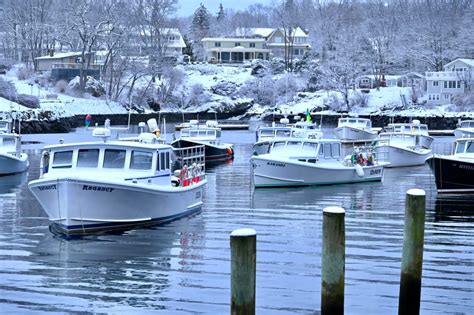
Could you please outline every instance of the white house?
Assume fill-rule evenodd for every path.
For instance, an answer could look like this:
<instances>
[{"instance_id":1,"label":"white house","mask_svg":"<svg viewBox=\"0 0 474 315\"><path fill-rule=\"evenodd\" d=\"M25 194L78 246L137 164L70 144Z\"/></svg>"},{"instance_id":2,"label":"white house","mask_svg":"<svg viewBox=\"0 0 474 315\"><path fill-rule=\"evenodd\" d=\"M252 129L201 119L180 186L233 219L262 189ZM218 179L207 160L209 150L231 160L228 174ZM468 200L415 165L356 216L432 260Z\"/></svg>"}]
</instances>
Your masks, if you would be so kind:
<instances>
[{"instance_id":1,"label":"white house","mask_svg":"<svg viewBox=\"0 0 474 315\"><path fill-rule=\"evenodd\" d=\"M271 56L280 57L284 57L285 53L285 49L291 58L302 58L311 47L308 41L308 34L304 32L301 28L297 27L292 31L291 36L285 36L284 32L280 29L268 28L237 28L234 37L228 37L206 38L202 39L203 45L206 52L208 62L209 61L221 63L239 63L253 59L263 59L268 60Z\"/></svg>"},{"instance_id":2,"label":"white house","mask_svg":"<svg viewBox=\"0 0 474 315\"><path fill-rule=\"evenodd\" d=\"M377 88L378 84L379 78L374 75L363 75L356 78L356 87L364 89ZM401 76L395 75L383 75L381 79L382 81L380 86L383 87L391 87L398 86L398 82Z\"/></svg>"},{"instance_id":3,"label":"white house","mask_svg":"<svg viewBox=\"0 0 474 315\"><path fill-rule=\"evenodd\" d=\"M450 62L444 66L444 71L434 72L426 72L427 96L427 100L428 104L438 105L451 103L453 95L461 95L473 85L474 77L474 59L467 59L459 58Z\"/></svg>"}]
</instances>

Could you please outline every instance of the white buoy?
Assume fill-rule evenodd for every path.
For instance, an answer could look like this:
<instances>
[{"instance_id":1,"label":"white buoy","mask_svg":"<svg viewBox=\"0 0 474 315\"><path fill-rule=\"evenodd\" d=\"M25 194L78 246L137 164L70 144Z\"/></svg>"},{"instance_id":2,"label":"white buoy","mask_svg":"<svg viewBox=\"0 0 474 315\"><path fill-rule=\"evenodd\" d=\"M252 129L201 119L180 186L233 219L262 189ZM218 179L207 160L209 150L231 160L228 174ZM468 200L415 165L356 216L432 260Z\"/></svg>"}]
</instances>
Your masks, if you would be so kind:
<instances>
[{"instance_id":1,"label":"white buoy","mask_svg":"<svg viewBox=\"0 0 474 315\"><path fill-rule=\"evenodd\" d=\"M363 177L365 176L364 171L361 165L357 164L355 166L355 170L357 174L359 177Z\"/></svg>"}]
</instances>

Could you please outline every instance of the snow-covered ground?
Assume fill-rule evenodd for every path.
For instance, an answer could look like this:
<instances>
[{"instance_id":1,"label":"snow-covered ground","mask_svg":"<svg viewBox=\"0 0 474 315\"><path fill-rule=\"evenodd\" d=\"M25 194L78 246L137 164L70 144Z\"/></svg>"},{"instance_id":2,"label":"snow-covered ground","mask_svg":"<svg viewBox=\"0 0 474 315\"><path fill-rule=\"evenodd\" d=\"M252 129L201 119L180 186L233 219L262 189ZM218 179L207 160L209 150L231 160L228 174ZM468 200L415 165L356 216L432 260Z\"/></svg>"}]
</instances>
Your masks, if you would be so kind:
<instances>
[{"instance_id":1,"label":"snow-covered ground","mask_svg":"<svg viewBox=\"0 0 474 315\"><path fill-rule=\"evenodd\" d=\"M0 77L13 83L19 94L31 94L40 98L40 109L31 110L14 102L0 98L0 112L17 111L35 113L29 116L37 117L38 113L50 111L53 117L64 117L76 115L97 114L127 114L127 109L117 102L92 97L86 98L75 97L60 93L53 88L43 88L36 84L30 84L31 80L18 80L15 68ZM205 111L210 109L217 110L224 110L233 104L244 103L251 104L254 100L238 95L224 95L217 93L212 93L212 88L219 84L229 84L237 89L243 86L253 78L250 68L246 67L226 66L205 64L207 65L195 65L179 66L185 74L184 82L176 88L176 92L189 97L190 93L194 86L201 85L206 95L206 101L186 108L188 112ZM376 114L411 116L457 116L474 117L474 112L447 112L448 106L440 106L429 109L420 106L402 110L403 106L401 96L406 94L406 99L410 99L410 88L387 87L378 89L371 89L369 93L362 94L367 98L367 104L363 106L354 106L349 114L366 115L378 115ZM271 107L255 103L247 112L259 115L267 114L277 109L284 113L303 113L309 110L324 108L332 94L342 98L340 93L332 91L319 91L314 93L304 92L296 93L295 97ZM175 107L166 108L166 104L162 109L166 111L181 111ZM331 110L325 110L319 113L332 114L339 114ZM58 95L56 99L47 98L52 94Z\"/></svg>"}]
</instances>

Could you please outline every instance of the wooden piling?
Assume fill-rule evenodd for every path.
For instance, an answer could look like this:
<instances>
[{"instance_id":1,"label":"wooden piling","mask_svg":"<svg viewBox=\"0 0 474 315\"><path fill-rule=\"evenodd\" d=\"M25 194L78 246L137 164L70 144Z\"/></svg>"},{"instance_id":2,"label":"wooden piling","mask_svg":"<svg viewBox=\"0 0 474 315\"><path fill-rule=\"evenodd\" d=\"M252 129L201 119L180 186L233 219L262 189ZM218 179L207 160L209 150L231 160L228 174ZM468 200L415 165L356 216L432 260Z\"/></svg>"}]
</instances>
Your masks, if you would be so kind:
<instances>
[{"instance_id":1,"label":"wooden piling","mask_svg":"<svg viewBox=\"0 0 474 315\"><path fill-rule=\"evenodd\" d=\"M256 231L252 229L239 229L232 232L230 237L231 255L231 314L255 314L256 282Z\"/></svg>"},{"instance_id":2,"label":"wooden piling","mask_svg":"<svg viewBox=\"0 0 474 315\"><path fill-rule=\"evenodd\" d=\"M344 314L344 298L345 264L345 209L338 207L328 207L323 210L323 233L322 256L322 279L321 302L321 314Z\"/></svg>"},{"instance_id":3,"label":"wooden piling","mask_svg":"<svg viewBox=\"0 0 474 315\"><path fill-rule=\"evenodd\" d=\"M411 189L407 191L406 198L405 220L401 275L399 301L399 314L419 314L420 309L421 287L423 252L425 217L425 203L426 195L424 190L418 189Z\"/></svg>"}]
</instances>

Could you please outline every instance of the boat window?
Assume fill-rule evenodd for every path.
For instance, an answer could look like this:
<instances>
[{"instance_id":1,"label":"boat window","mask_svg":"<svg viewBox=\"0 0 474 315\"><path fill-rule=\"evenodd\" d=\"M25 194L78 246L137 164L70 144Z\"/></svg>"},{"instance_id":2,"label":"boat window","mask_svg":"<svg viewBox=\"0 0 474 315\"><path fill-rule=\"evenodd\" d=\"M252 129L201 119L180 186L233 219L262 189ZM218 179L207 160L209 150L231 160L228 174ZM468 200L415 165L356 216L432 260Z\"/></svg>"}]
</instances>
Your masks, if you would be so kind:
<instances>
[{"instance_id":1,"label":"boat window","mask_svg":"<svg viewBox=\"0 0 474 315\"><path fill-rule=\"evenodd\" d=\"M189 137L189 132L187 131L181 131L181 137Z\"/></svg>"},{"instance_id":2,"label":"boat window","mask_svg":"<svg viewBox=\"0 0 474 315\"><path fill-rule=\"evenodd\" d=\"M294 141L290 141L287 143L287 147L292 148L299 147L301 146L301 142Z\"/></svg>"},{"instance_id":3,"label":"boat window","mask_svg":"<svg viewBox=\"0 0 474 315\"><path fill-rule=\"evenodd\" d=\"M152 160L153 156L152 152L140 151L133 150L131 156L130 165L130 169L148 170L151 169L152 165Z\"/></svg>"},{"instance_id":4,"label":"boat window","mask_svg":"<svg viewBox=\"0 0 474 315\"><path fill-rule=\"evenodd\" d=\"M166 157L164 152L161 152L160 155L160 171L161 171L165 170L166 162Z\"/></svg>"},{"instance_id":5,"label":"boat window","mask_svg":"<svg viewBox=\"0 0 474 315\"><path fill-rule=\"evenodd\" d=\"M289 137L290 135L290 131L288 130L277 130L276 132L276 136L281 137Z\"/></svg>"},{"instance_id":6,"label":"boat window","mask_svg":"<svg viewBox=\"0 0 474 315\"><path fill-rule=\"evenodd\" d=\"M467 145L466 153L474 153L474 142L468 142Z\"/></svg>"},{"instance_id":7,"label":"boat window","mask_svg":"<svg viewBox=\"0 0 474 315\"><path fill-rule=\"evenodd\" d=\"M72 158L73 152L72 150L70 151L66 151L54 152L53 160L53 164L52 167L55 168L68 168L72 167Z\"/></svg>"},{"instance_id":8,"label":"boat window","mask_svg":"<svg viewBox=\"0 0 474 315\"><path fill-rule=\"evenodd\" d=\"M462 141L464 142L458 142L457 146L456 147L456 153L464 153L465 147L466 142Z\"/></svg>"},{"instance_id":9,"label":"boat window","mask_svg":"<svg viewBox=\"0 0 474 315\"><path fill-rule=\"evenodd\" d=\"M305 142L303 144L303 150L305 153L316 154L317 152L317 148L318 144L317 143Z\"/></svg>"},{"instance_id":10,"label":"boat window","mask_svg":"<svg viewBox=\"0 0 474 315\"><path fill-rule=\"evenodd\" d=\"M352 124L357 123L357 120L353 119L350 119L349 122L350 123Z\"/></svg>"},{"instance_id":11,"label":"boat window","mask_svg":"<svg viewBox=\"0 0 474 315\"><path fill-rule=\"evenodd\" d=\"M336 158L340 157L340 147L339 143L333 143L332 146L332 157Z\"/></svg>"},{"instance_id":12,"label":"boat window","mask_svg":"<svg viewBox=\"0 0 474 315\"><path fill-rule=\"evenodd\" d=\"M316 159L308 159L308 162L311 163L316 163Z\"/></svg>"},{"instance_id":13,"label":"boat window","mask_svg":"<svg viewBox=\"0 0 474 315\"><path fill-rule=\"evenodd\" d=\"M106 149L105 151L104 158L104 162L103 167L106 168L124 168L125 163L126 151L124 150Z\"/></svg>"},{"instance_id":14,"label":"boat window","mask_svg":"<svg viewBox=\"0 0 474 315\"><path fill-rule=\"evenodd\" d=\"M273 130L261 130L260 132L260 136L273 136ZM278 135L278 130L277 133Z\"/></svg>"},{"instance_id":15,"label":"boat window","mask_svg":"<svg viewBox=\"0 0 474 315\"><path fill-rule=\"evenodd\" d=\"M220 138L221 136L221 130L216 130L215 133L216 138Z\"/></svg>"},{"instance_id":16,"label":"boat window","mask_svg":"<svg viewBox=\"0 0 474 315\"><path fill-rule=\"evenodd\" d=\"M470 122L469 126L472 128L474 128L474 121Z\"/></svg>"},{"instance_id":17,"label":"boat window","mask_svg":"<svg viewBox=\"0 0 474 315\"><path fill-rule=\"evenodd\" d=\"M198 136L198 132L196 131L191 131L190 133L190 137L197 137Z\"/></svg>"},{"instance_id":18,"label":"boat window","mask_svg":"<svg viewBox=\"0 0 474 315\"><path fill-rule=\"evenodd\" d=\"M170 169L170 152L166 152L166 169Z\"/></svg>"},{"instance_id":19,"label":"boat window","mask_svg":"<svg viewBox=\"0 0 474 315\"><path fill-rule=\"evenodd\" d=\"M15 145L15 138L13 137L3 137L3 145L7 146L11 146Z\"/></svg>"},{"instance_id":20,"label":"boat window","mask_svg":"<svg viewBox=\"0 0 474 315\"><path fill-rule=\"evenodd\" d=\"M77 167L92 167L94 168L98 166L99 153L99 149L79 149L78 154Z\"/></svg>"},{"instance_id":21,"label":"boat window","mask_svg":"<svg viewBox=\"0 0 474 315\"><path fill-rule=\"evenodd\" d=\"M285 146L285 142L276 142L273 144L273 148L278 148L283 147Z\"/></svg>"},{"instance_id":22,"label":"boat window","mask_svg":"<svg viewBox=\"0 0 474 315\"><path fill-rule=\"evenodd\" d=\"M302 162L306 162L308 160L304 159L298 159L298 161Z\"/></svg>"},{"instance_id":23,"label":"boat window","mask_svg":"<svg viewBox=\"0 0 474 315\"><path fill-rule=\"evenodd\" d=\"M329 143L325 143L324 146L324 157L326 158L330 158L331 156L331 144Z\"/></svg>"},{"instance_id":24,"label":"boat window","mask_svg":"<svg viewBox=\"0 0 474 315\"><path fill-rule=\"evenodd\" d=\"M320 145L319 151L319 155L322 156L323 156L324 152L324 146L322 145Z\"/></svg>"}]
</instances>

